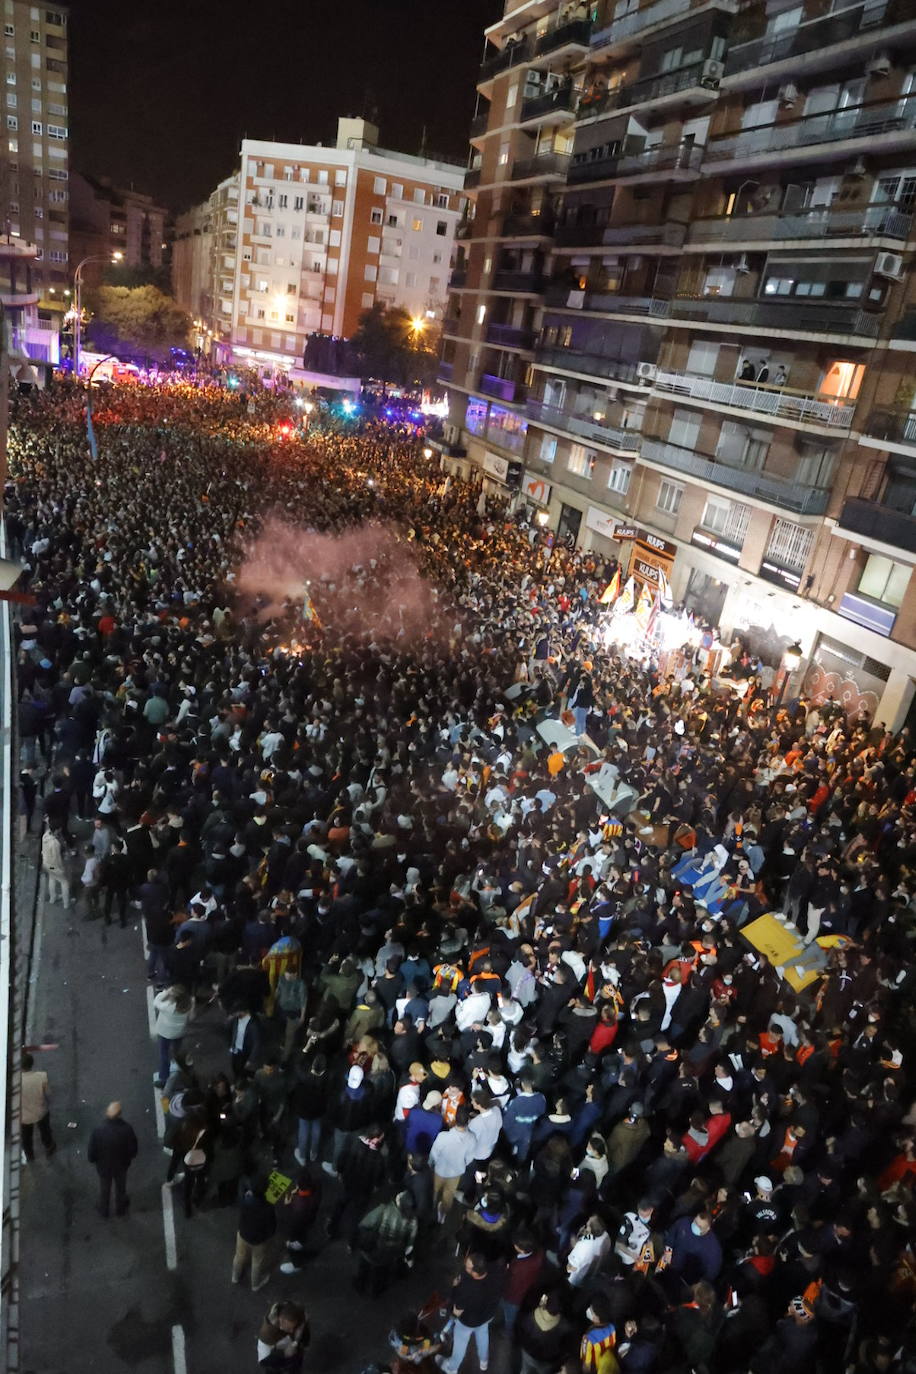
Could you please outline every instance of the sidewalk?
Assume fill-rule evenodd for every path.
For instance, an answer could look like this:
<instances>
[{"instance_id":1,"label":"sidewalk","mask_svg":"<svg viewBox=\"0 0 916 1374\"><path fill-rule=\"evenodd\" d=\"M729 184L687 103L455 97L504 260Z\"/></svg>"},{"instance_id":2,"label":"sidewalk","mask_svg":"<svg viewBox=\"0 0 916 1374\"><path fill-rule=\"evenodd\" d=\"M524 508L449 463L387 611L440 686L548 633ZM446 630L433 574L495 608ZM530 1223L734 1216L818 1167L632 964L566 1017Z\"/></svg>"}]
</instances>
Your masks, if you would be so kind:
<instances>
[{"instance_id":1,"label":"sidewalk","mask_svg":"<svg viewBox=\"0 0 916 1374\"><path fill-rule=\"evenodd\" d=\"M151 1040L142 939L135 914L124 931L41 902L38 972L31 1026L33 1044L56 1046L36 1053L36 1065L48 1071L52 1094L52 1124L59 1151L49 1162L39 1147L35 1163L22 1169L21 1318L24 1374L77 1374L94 1369L109 1374L223 1374L255 1368L255 1334L271 1302L285 1296L302 1302L310 1314L313 1338L305 1369L357 1374L368 1362L386 1360L388 1330L402 1312L447 1285L455 1266L451 1247L432 1242L432 1260L377 1301L356 1296L351 1285L353 1263L343 1243L329 1244L298 1276L275 1275L262 1293L229 1285L237 1208L206 1209L185 1220L177 1193L162 1188L167 1162L157 1135L154 1044ZM104 1221L96 1214L96 1174L86 1160L88 1136L114 1097L138 1135L140 1149L129 1175L130 1210L126 1218ZM217 1005L202 1011L185 1041L203 1083L228 1062ZM321 1220L313 1232L316 1246L325 1239Z\"/></svg>"}]
</instances>

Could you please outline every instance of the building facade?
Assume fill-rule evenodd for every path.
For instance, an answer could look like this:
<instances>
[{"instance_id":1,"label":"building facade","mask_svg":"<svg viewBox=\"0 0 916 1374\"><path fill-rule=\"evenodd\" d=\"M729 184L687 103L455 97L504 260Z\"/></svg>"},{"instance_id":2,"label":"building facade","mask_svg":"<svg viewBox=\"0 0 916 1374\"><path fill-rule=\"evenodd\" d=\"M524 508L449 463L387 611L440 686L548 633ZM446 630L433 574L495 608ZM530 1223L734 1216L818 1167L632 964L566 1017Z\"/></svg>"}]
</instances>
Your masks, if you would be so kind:
<instances>
[{"instance_id":1,"label":"building facade","mask_svg":"<svg viewBox=\"0 0 916 1374\"><path fill-rule=\"evenodd\" d=\"M166 234L169 214L165 208L156 206L151 196L130 188L116 187L108 178L97 178L74 172L70 180L70 232L73 267L86 258L91 258L82 275L86 285L99 285L106 265L118 253L118 259L125 267L155 271L163 267L167 248Z\"/></svg>"},{"instance_id":2,"label":"building facade","mask_svg":"<svg viewBox=\"0 0 916 1374\"><path fill-rule=\"evenodd\" d=\"M239 174L222 181L207 200L176 219L172 256L172 287L175 298L191 315L195 330L195 346L203 353L217 355L227 350L231 335L238 227Z\"/></svg>"},{"instance_id":3,"label":"building facade","mask_svg":"<svg viewBox=\"0 0 916 1374\"><path fill-rule=\"evenodd\" d=\"M265 370L300 367L309 335L351 336L363 311L378 302L405 307L422 328L442 322L456 226L465 206L463 169L448 163L379 148L377 129L364 120L340 118L335 146L305 145L243 140L239 175L218 189L235 187L230 232L228 214L221 230L216 228L212 199L180 219L175 284L177 298L230 348L234 358ZM196 286L192 258L204 259L203 242L195 249L193 239L211 239L211 262L208 287Z\"/></svg>"},{"instance_id":4,"label":"building facade","mask_svg":"<svg viewBox=\"0 0 916 1374\"><path fill-rule=\"evenodd\" d=\"M819 0L663 0L557 4L547 0L508 0L505 16L488 30L467 181L474 213L461 223L446 324L442 376L448 383L456 465L476 463L498 488L521 461L520 495L558 532L624 562L640 583L668 574L675 597L729 633L736 630L774 667L796 637L805 653L794 685L841 696L852 711L863 705L892 727L916 718L916 383L910 358L916 347L916 5L913 0L871 0L826 6Z\"/></svg>"},{"instance_id":5,"label":"building facade","mask_svg":"<svg viewBox=\"0 0 916 1374\"><path fill-rule=\"evenodd\" d=\"M32 284L38 294L28 345L35 362L56 363L60 322L68 306L69 196L68 20L66 5L31 5L22 0L3 0L3 128L0 143L0 235L30 245Z\"/></svg>"}]
</instances>

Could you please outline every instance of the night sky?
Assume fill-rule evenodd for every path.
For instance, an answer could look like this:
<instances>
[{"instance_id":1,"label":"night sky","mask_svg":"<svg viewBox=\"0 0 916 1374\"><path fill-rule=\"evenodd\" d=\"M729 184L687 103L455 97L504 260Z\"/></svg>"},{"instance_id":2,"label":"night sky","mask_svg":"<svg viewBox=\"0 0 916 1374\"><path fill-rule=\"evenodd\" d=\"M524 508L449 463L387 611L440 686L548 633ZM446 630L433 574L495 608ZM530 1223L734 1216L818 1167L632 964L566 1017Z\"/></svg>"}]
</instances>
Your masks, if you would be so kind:
<instances>
[{"instance_id":1,"label":"night sky","mask_svg":"<svg viewBox=\"0 0 916 1374\"><path fill-rule=\"evenodd\" d=\"M72 167L148 192L169 208L179 211L202 199L235 167L242 136L294 142L334 142L337 115L378 113L382 146L417 154L425 124L427 150L464 159L475 96L475 75L483 50L483 29L503 14L503 0L275 0L271 3L193 0L70 0L70 127Z\"/></svg>"}]
</instances>

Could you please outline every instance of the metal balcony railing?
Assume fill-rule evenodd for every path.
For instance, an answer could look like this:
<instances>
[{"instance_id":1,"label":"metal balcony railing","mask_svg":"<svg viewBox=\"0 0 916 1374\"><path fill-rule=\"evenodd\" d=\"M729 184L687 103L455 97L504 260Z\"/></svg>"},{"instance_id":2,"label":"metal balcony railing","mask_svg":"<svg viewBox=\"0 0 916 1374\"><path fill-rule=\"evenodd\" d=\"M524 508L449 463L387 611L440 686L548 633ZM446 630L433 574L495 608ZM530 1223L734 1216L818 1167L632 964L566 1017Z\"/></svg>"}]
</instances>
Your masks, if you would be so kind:
<instances>
[{"instance_id":1,"label":"metal balcony railing","mask_svg":"<svg viewBox=\"0 0 916 1374\"><path fill-rule=\"evenodd\" d=\"M639 245L663 244L678 247L684 242L687 226L673 221L660 225L631 224L619 225L562 225L555 231L555 241L558 246L576 247L580 246Z\"/></svg>"},{"instance_id":2,"label":"metal balcony railing","mask_svg":"<svg viewBox=\"0 0 916 1374\"><path fill-rule=\"evenodd\" d=\"M679 295L670 302L671 317L714 323L723 323L781 329L818 334L825 333L859 337L870 342L879 335L881 317L852 306L827 304L802 297L760 300L739 300L732 298Z\"/></svg>"},{"instance_id":3,"label":"metal balcony railing","mask_svg":"<svg viewBox=\"0 0 916 1374\"><path fill-rule=\"evenodd\" d=\"M712 483L731 491L756 498L800 514L817 515L825 513L830 493L828 489L814 488L766 473L733 467L719 462L712 457L699 454L654 437L643 437L641 455L644 461L653 462L668 469Z\"/></svg>"},{"instance_id":4,"label":"metal balcony railing","mask_svg":"<svg viewBox=\"0 0 916 1374\"><path fill-rule=\"evenodd\" d=\"M606 425L590 416L571 413L560 407L555 407L542 402L529 400L526 404L526 411L530 419L536 423L541 422L620 452L639 452L641 436L637 430Z\"/></svg>"},{"instance_id":5,"label":"metal balcony railing","mask_svg":"<svg viewBox=\"0 0 916 1374\"><path fill-rule=\"evenodd\" d=\"M542 56L562 48L573 45L588 48L591 35L592 25L590 19L578 19L558 26L549 30L538 39L535 48L535 56Z\"/></svg>"},{"instance_id":6,"label":"metal balcony railing","mask_svg":"<svg viewBox=\"0 0 916 1374\"><path fill-rule=\"evenodd\" d=\"M887 133L911 133L916 127L916 94L895 99L860 105L771 124L733 134L710 137L706 149L706 163L726 161L764 152L777 155L802 147L847 140L870 140Z\"/></svg>"},{"instance_id":7,"label":"metal balcony railing","mask_svg":"<svg viewBox=\"0 0 916 1374\"><path fill-rule=\"evenodd\" d=\"M568 178L570 184L598 180L618 176L632 176L664 171L698 172L703 160L704 148L691 142L674 145L666 145L631 153L621 152L599 158L592 158L587 154L574 155Z\"/></svg>"},{"instance_id":8,"label":"metal balcony railing","mask_svg":"<svg viewBox=\"0 0 916 1374\"><path fill-rule=\"evenodd\" d=\"M790 31L775 35L753 37L743 41L733 32L732 43L725 61L725 72L727 76L802 55L825 49L854 37L860 32L871 32L878 28L895 24L914 16L912 0L866 0L859 4L800 23Z\"/></svg>"},{"instance_id":9,"label":"metal balcony railing","mask_svg":"<svg viewBox=\"0 0 916 1374\"><path fill-rule=\"evenodd\" d=\"M523 101L520 113L520 124L525 124L555 113L565 114L571 117L575 110L578 98L578 93L573 85L559 86L550 91Z\"/></svg>"},{"instance_id":10,"label":"metal balcony railing","mask_svg":"<svg viewBox=\"0 0 916 1374\"><path fill-rule=\"evenodd\" d=\"M489 118L489 112L485 112L477 115L472 119L469 136L472 139L479 137L486 132Z\"/></svg>"},{"instance_id":11,"label":"metal balcony railing","mask_svg":"<svg viewBox=\"0 0 916 1374\"><path fill-rule=\"evenodd\" d=\"M438 364L437 373L439 379L447 382L452 380L454 373L454 363L440 360Z\"/></svg>"},{"instance_id":12,"label":"metal balcony railing","mask_svg":"<svg viewBox=\"0 0 916 1374\"><path fill-rule=\"evenodd\" d=\"M520 237L549 236L553 234L555 220L551 214L509 214L504 219L501 228L501 237Z\"/></svg>"},{"instance_id":13,"label":"metal balcony railing","mask_svg":"<svg viewBox=\"0 0 916 1374\"><path fill-rule=\"evenodd\" d=\"M457 268L452 271L449 280L449 288L452 289L464 287L467 281L467 270L464 268Z\"/></svg>"},{"instance_id":14,"label":"metal balcony railing","mask_svg":"<svg viewBox=\"0 0 916 1374\"><path fill-rule=\"evenodd\" d=\"M897 443L906 444L916 447L916 412L907 410L877 409L868 415L865 425L865 432L872 437Z\"/></svg>"},{"instance_id":15,"label":"metal balcony railing","mask_svg":"<svg viewBox=\"0 0 916 1374\"><path fill-rule=\"evenodd\" d=\"M491 344L528 349L533 347L534 335L532 330L513 326L506 324L491 323L486 327L485 338L486 342Z\"/></svg>"},{"instance_id":16,"label":"metal balcony railing","mask_svg":"<svg viewBox=\"0 0 916 1374\"><path fill-rule=\"evenodd\" d=\"M550 284L545 293L545 303L549 305L619 314L647 316L665 318L671 313L671 303L669 299L651 296L632 297L610 292L582 291L561 282Z\"/></svg>"},{"instance_id":17,"label":"metal balcony railing","mask_svg":"<svg viewBox=\"0 0 916 1374\"><path fill-rule=\"evenodd\" d=\"M910 236L913 220L912 215L901 212L894 207L873 205L859 211L839 211L825 205L793 213L745 215L694 220L688 231L688 241L692 243L730 241L776 241L797 239L839 237L884 237L906 242Z\"/></svg>"},{"instance_id":18,"label":"metal balcony railing","mask_svg":"<svg viewBox=\"0 0 916 1374\"><path fill-rule=\"evenodd\" d=\"M655 25L670 19L685 19L689 17L691 7L682 0L656 0L655 4L649 4L616 19L599 31L592 33L591 46L593 51L619 42ZM737 0L721 0L719 8L732 13L737 7Z\"/></svg>"},{"instance_id":19,"label":"metal balcony railing","mask_svg":"<svg viewBox=\"0 0 916 1374\"><path fill-rule=\"evenodd\" d=\"M652 385L656 391L751 411L771 417L815 423L838 429L850 429L855 412L855 404L840 400L829 401L819 395L761 384L718 381L714 379L676 371L658 370Z\"/></svg>"},{"instance_id":20,"label":"metal balcony railing","mask_svg":"<svg viewBox=\"0 0 916 1374\"><path fill-rule=\"evenodd\" d=\"M603 92L586 92L579 101L576 118L583 119L663 99L692 88L708 91L711 99L719 82L703 73L707 63L705 58L682 68Z\"/></svg>"},{"instance_id":21,"label":"metal balcony railing","mask_svg":"<svg viewBox=\"0 0 916 1374\"><path fill-rule=\"evenodd\" d=\"M521 398L521 385L514 380L500 377L492 374L482 373L479 380L479 389L482 393L511 403Z\"/></svg>"},{"instance_id":22,"label":"metal balcony railing","mask_svg":"<svg viewBox=\"0 0 916 1374\"><path fill-rule=\"evenodd\" d=\"M473 189L480 185L481 179L481 168L477 167L466 170L464 178L464 189L468 190Z\"/></svg>"},{"instance_id":23,"label":"metal balcony railing","mask_svg":"<svg viewBox=\"0 0 916 1374\"><path fill-rule=\"evenodd\" d=\"M850 498L845 501L837 523L839 527L856 535L872 538L910 553L916 553L916 517L904 512L899 512L877 502L872 502L857 498Z\"/></svg>"},{"instance_id":24,"label":"metal balcony railing","mask_svg":"<svg viewBox=\"0 0 916 1374\"><path fill-rule=\"evenodd\" d=\"M478 82L488 81L494 76L519 64L531 58L532 54L531 46L528 41L514 42L508 39L503 49L491 58L484 61L479 69Z\"/></svg>"},{"instance_id":25,"label":"metal balcony railing","mask_svg":"<svg viewBox=\"0 0 916 1374\"><path fill-rule=\"evenodd\" d=\"M491 289L495 291L507 291L531 294L540 294L542 290L544 281L542 273L538 271L529 271L497 270L493 276Z\"/></svg>"},{"instance_id":26,"label":"metal balcony railing","mask_svg":"<svg viewBox=\"0 0 916 1374\"><path fill-rule=\"evenodd\" d=\"M608 357L573 348L551 347L542 347L537 350L537 362L545 366L580 373L587 376L637 384L640 380L637 369L637 363Z\"/></svg>"},{"instance_id":27,"label":"metal balcony railing","mask_svg":"<svg viewBox=\"0 0 916 1374\"><path fill-rule=\"evenodd\" d=\"M550 152L537 155L530 158L517 160L512 164L510 181L526 180L541 177L562 180L566 178L569 162L569 155Z\"/></svg>"}]
</instances>

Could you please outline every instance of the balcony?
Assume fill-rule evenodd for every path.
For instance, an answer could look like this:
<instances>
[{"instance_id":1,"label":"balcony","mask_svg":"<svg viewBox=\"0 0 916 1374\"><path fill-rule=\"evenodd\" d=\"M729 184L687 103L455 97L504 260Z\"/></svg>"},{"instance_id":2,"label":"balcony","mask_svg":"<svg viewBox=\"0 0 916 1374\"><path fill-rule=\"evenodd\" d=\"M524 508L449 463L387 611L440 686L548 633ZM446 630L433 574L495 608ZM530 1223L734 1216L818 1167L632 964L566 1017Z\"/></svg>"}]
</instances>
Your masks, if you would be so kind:
<instances>
[{"instance_id":1,"label":"balcony","mask_svg":"<svg viewBox=\"0 0 916 1374\"><path fill-rule=\"evenodd\" d=\"M477 115L473 118L470 128L469 139L472 141L479 138L486 133L489 119L489 112L485 112Z\"/></svg>"},{"instance_id":2,"label":"balcony","mask_svg":"<svg viewBox=\"0 0 916 1374\"><path fill-rule=\"evenodd\" d=\"M527 401L526 412L530 420L537 424L545 424L619 452L634 454L640 450L641 434L635 430L606 425L596 420L591 416L571 413L559 407L551 406L539 401Z\"/></svg>"},{"instance_id":3,"label":"balcony","mask_svg":"<svg viewBox=\"0 0 916 1374\"><path fill-rule=\"evenodd\" d=\"M886 409L873 411L868 415L865 425L865 433L875 439L916 447L916 411Z\"/></svg>"},{"instance_id":4,"label":"balcony","mask_svg":"<svg viewBox=\"0 0 916 1374\"><path fill-rule=\"evenodd\" d=\"M522 237L527 238L552 236L555 222L553 216L549 214L509 214L504 219L501 227L499 236L509 238Z\"/></svg>"},{"instance_id":5,"label":"balcony","mask_svg":"<svg viewBox=\"0 0 916 1374\"><path fill-rule=\"evenodd\" d=\"M898 512L882 504L851 497L845 501L837 523L839 530L898 548L912 554L916 554L916 517L903 512Z\"/></svg>"},{"instance_id":6,"label":"balcony","mask_svg":"<svg viewBox=\"0 0 916 1374\"><path fill-rule=\"evenodd\" d=\"M665 298L650 296L632 297L610 292L582 291L562 282L556 282L549 285L545 293L545 304L550 306L608 313L666 318L670 315L672 302Z\"/></svg>"},{"instance_id":7,"label":"balcony","mask_svg":"<svg viewBox=\"0 0 916 1374\"><path fill-rule=\"evenodd\" d=\"M912 145L916 119L916 94L897 99L854 106L822 114L811 115L730 134L711 137L706 146L706 164L741 164L748 161L759 163L780 161L786 153L803 148L815 149L820 145L868 140L868 152L876 154ZM883 140L875 146L875 139Z\"/></svg>"},{"instance_id":8,"label":"balcony","mask_svg":"<svg viewBox=\"0 0 916 1374\"><path fill-rule=\"evenodd\" d=\"M660 172L698 174L703 159L704 147L691 143L682 143L675 145L664 145L636 153L619 153L600 158L589 159L587 154L574 155L568 178L570 185L621 177L653 175Z\"/></svg>"},{"instance_id":9,"label":"balcony","mask_svg":"<svg viewBox=\"0 0 916 1374\"><path fill-rule=\"evenodd\" d=\"M478 84L482 84L489 81L495 76L531 58L533 56L531 46L527 41L513 42L508 39L503 49L489 59L484 61L479 69Z\"/></svg>"},{"instance_id":10,"label":"balcony","mask_svg":"<svg viewBox=\"0 0 916 1374\"><path fill-rule=\"evenodd\" d=\"M592 34L591 47L593 52L599 49L615 47L645 30L673 19L684 20L691 17L692 8L681 0L656 0L656 2L638 9L618 18L601 30ZM722 0L717 7L732 13L736 7L735 0Z\"/></svg>"},{"instance_id":11,"label":"balcony","mask_svg":"<svg viewBox=\"0 0 916 1374\"><path fill-rule=\"evenodd\" d=\"M679 295L671 303L670 317L707 323L751 326L788 331L801 334L828 334L861 339L861 346L867 346L878 337L882 316L864 311L854 305L827 304L811 298L757 299L740 300L727 297L707 297Z\"/></svg>"},{"instance_id":12,"label":"balcony","mask_svg":"<svg viewBox=\"0 0 916 1374\"><path fill-rule=\"evenodd\" d=\"M462 333L462 322L460 318L456 317L450 317L443 320L442 331L444 335L456 337L465 337Z\"/></svg>"},{"instance_id":13,"label":"balcony","mask_svg":"<svg viewBox=\"0 0 916 1374\"><path fill-rule=\"evenodd\" d=\"M534 336L533 331L505 324L491 323L486 327L485 338L486 342L498 346L528 350L533 348L534 342Z\"/></svg>"},{"instance_id":14,"label":"balcony","mask_svg":"<svg viewBox=\"0 0 916 1374\"><path fill-rule=\"evenodd\" d=\"M880 27L886 27L914 18L911 0L865 0L861 3L800 23L790 31L775 35L764 35L744 41L733 30L732 43L725 62L725 76L730 77L791 58L817 53L853 38L863 30L870 34Z\"/></svg>"},{"instance_id":15,"label":"balcony","mask_svg":"<svg viewBox=\"0 0 916 1374\"><path fill-rule=\"evenodd\" d=\"M497 292L508 292L520 294L541 294L545 279L540 271L524 271L498 270L494 272L490 290Z\"/></svg>"},{"instance_id":16,"label":"balcony","mask_svg":"<svg viewBox=\"0 0 916 1374\"><path fill-rule=\"evenodd\" d=\"M577 120L583 120L633 107L665 102L678 95L683 97L682 103L701 104L713 99L720 80L711 75L705 58L687 66L669 73L664 73L611 90L585 93L580 100L577 111Z\"/></svg>"},{"instance_id":17,"label":"balcony","mask_svg":"<svg viewBox=\"0 0 916 1374\"><path fill-rule=\"evenodd\" d=\"M766 473L733 467L719 462L713 458L673 445L662 439L645 437L642 442L641 455L643 461L655 464L689 477L694 477L721 487L730 492L748 496L803 515L822 515L826 509L830 493L828 489L813 488Z\"/></svg>"},{"instance_id":18,"label":"balcony","mask_svg":"<svg viewBox=\"0 0 916 1374\"><path fill-rule=\"evenodd\" d=\"M512 165L510 179L513 183L524 182L531 183L555 181L566 181L569 164L569 155L550 152L537 155L531 158L516 160Z\"/></svg>"},{"instance_id":19,"label":"balcony","mask_svg":"<svg viewBox=\"0 0 916 1374\"><path fill-rule=\"evenodd\" d=\"M481 167L477 167L466 170L464 178L464 189L469 190L477 188L480 184L481 180Z\"/></svg>"},{"instance_id":20,"label":"balcony","mask_svg":"<svg viewBox=\"0 0 916 1374\"><path fill-rule=\"evenodd\" d=\"M746 215L695 220L688 230L688 242L695 244L727 242L778 242L782 241L835 238L888 239L904 243L909 239L914 218L889 206L870 206L858 211L840 211L824 205L794 213Z\"/></svg>"},{"instance_id":21,"label":"balcony","mask_svg":"<svg viewBox=\"0 0 916 1374\"><path fill-rule=\"evenodd\" d=\"M497 398L508 403L519 402L523 399L524 386L512 379L504 378L492 374L482 373L479 379L479 391L486 395Z\"/></svg>"},{"instance_id":22,"label":"balcony","mask_svg":"<svg viewBox=\"0 0 916 1374\"><path fill-rule=\"evenodd\" d=\"M575 247L621 245L661 245L679 247L683 244L687 225L674 222L668 222L662 225L631 224L619 225L567 225L559 227L554 234L557 246Z\"/></svg>"},{"instance_id":23,"label":"balcony","mask_svg":"<svg viewBox=\"0 0 916 1374\"><path fill-rule=\"evenodd\" d=\"M440 360L438 364L437 373L438 379L444 382L448 382L452 381L454 373L454 363Z\"/></svg>"},{"instance_id":24,"label":"balcony","mask_svg":"<svg viewBox=\"0 0 916 1374\"><path fill-rule=\"evenodd\" d=\"M543 94L523 101L520 113L520 124L523 128L528 125L546 126L566 124L573 117L578 99L578 94L571 81Z\"/></svg>"},{"instance_id":25,"label":"balcony","mask_svg":"<svg viewBox=\"0 0 916 1374\"><path fill-rule=\"evenodd\" d=\"M636 363L607 357L571 348L550 347L538 349L535 365L544 368L575 372L590 377L636 384L640 382Z\"/></svg>"},{"instance_id":26,"label":"balcony","mask_svg":"<svg viewBox=\"0 0 916 1374\"><path fill-rule=\"evenodd\" d=\"M565 55L571 55L577 51L585 52L589 49L592 27L591 21L587 19L577 19L548 30L538 39L535 48L535 56L540 57L548 55L559 56L561 52Z\"/></svg>"},{"instance_id":27,"label":"balcony","mask_svg":"<svg viewBox=\"0 0 916 1374\"><path fill-rule=\"evenodd\" d=\"M807 422L845 431L851 427L855 411L855 404L839 400L830 401L816 394L769 386L735 382L731 383L681 372L659 370L652 384L656 392L705 401L718 405L746 410L773 418Z\"/></svg>"},{"instance_id":28,"label":"balcony","mask_svg":"<svg viewBox=\"0 0 916 1374\"><path fill-rule=\"evenodd\" d=\"M467 282L467 268L455 268L452 272L449 278L448 289L459 289L464 287Z\"/></svg>"}]
</instances>

